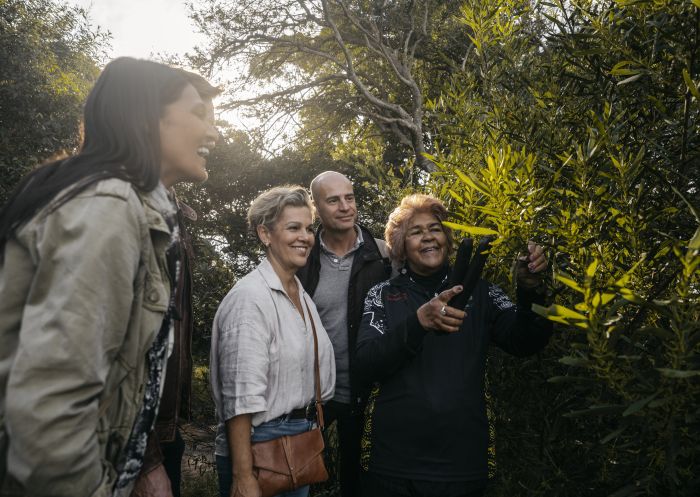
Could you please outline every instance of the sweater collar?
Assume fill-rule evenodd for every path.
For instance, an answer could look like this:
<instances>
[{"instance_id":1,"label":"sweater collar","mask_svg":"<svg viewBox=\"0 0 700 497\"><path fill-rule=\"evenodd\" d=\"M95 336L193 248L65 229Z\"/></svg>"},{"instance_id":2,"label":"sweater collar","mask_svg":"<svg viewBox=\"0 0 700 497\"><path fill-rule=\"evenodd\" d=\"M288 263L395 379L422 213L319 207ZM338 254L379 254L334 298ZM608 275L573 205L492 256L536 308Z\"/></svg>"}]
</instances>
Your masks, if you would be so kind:
<instances>
[{"instance_id":1,"label":"sweater collar","mask_svg":"<svg viewBox=\"0 0 700 497\"><path fill-rule=\"evenodd\" d=\"M414 272L406 264L404 267L406 274L410 280L430 293L438 293L441 288L443 287L447 279L449 265L445 264L435 272L429 275L421 275Z\"/></svg>"}]
</instances>

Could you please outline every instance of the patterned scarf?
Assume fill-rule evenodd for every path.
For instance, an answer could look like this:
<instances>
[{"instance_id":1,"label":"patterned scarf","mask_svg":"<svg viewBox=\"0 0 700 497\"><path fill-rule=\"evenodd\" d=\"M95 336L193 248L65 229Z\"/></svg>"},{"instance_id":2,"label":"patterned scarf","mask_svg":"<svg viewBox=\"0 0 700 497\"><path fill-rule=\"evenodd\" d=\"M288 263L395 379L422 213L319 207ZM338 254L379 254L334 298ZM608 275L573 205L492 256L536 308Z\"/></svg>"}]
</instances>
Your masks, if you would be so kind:
<instances>
[{"instance_id":1,"label":"patterned scarf","mask_svg":"<svg viewBox=\"0 0 700 497\"><path fill-rule=\"evenodd\" d=\"M176 215L176 210L161 213L170 228L171 236L170 244L166 252L166 259L170 276L171 294L169 304L160 328L151 346L146 355L147 361L147 379L145 384L143 401L121 458L117 466L117 477L114 488L113 497L120 497L125 495L125 490L130 490L130 486L140 474L142 467L148 439L154 425L158 411L167 356L169 338L174 327L174 320L177 315L176 304L177 300L176 289L180 268L180 255L181 245ZM155 194L163 194L157 189Z\"/></svg>"}]
</instances>

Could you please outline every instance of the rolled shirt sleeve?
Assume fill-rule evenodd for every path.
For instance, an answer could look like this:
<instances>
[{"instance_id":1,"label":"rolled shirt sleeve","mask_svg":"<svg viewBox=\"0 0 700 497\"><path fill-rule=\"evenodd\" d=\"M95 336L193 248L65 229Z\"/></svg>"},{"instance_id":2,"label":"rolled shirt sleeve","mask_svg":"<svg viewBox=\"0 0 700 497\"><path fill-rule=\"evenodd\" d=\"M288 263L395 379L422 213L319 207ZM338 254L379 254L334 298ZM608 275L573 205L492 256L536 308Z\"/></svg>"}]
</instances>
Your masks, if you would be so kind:
<instances>
[{"instance_id":1,"label":"rolled shirt sleeve","mask_svg":"<svg viewBox=\"0 0 700 497\"><path fill-rule=\"evenodd\" d=\"M262 313L246 312L244 320L240 321L233 319L235 306L224 317L219 337L218 364L218 374L221 379L221 389L222 414L224 421L238 415L258 413L267 409L266 396L270 358L268 353L269 345L269 333L265 333L268 328L262 321ZM255 320L256 315L261 319Z\"/></svg>"},{"instance_id":2,"label":"rolled shirt sleeve","mask_svg":"<svg viewBox=\"0 0 700 497\"><path fill-rule=\"evenodd\" d=\"M313 334L311 320L315 323L318 340L319 363L322 401L333 397L335 385L335 366L332 346L313 302L297 281L301 298L307 302L302 316L286 294L269 261L264 260L256 269L237 282L221 303L214 320L210 361L212 391L217 412L218 423L215 450L217 455L228 456L225 422L238 415L251 414L253 427L313 402L315 395Z\"/></svg>"}]
</instances>

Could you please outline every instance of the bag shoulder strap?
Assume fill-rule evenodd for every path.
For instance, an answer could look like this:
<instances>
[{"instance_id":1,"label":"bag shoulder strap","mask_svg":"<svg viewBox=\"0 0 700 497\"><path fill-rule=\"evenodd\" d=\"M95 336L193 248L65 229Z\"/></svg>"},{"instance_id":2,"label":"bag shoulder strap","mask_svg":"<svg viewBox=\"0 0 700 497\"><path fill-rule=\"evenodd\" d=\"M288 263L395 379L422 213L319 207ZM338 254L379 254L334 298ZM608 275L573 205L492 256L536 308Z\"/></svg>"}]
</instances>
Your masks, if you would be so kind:
<instances>
[{"instance_id":1,"label":"bag shoulder strap","mask_svg":"<svg viewBox=\"0 0 700 497\"><path fill-rule=\"evenodd\" d=\"M323 407L321 401L320 372L318 346L318 339L314 319L307 301L302 294L311 324L313 333L314 345L314 369L315 391L315 404L318 424L322 431L324 428L324 424Z\"/></svg>"}]
</instances>

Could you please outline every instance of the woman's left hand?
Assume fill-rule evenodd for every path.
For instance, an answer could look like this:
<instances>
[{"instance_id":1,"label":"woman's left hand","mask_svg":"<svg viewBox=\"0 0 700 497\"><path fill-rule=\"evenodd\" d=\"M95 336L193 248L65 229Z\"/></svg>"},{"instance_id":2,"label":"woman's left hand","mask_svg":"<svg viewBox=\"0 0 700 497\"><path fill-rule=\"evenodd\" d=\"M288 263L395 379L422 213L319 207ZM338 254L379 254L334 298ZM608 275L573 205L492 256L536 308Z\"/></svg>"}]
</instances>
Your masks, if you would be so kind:
<instances>
[{"instance_id":1,"label":"woman's left hand","mask_svg":"<svg viewBox=\"0 0 700 497\"><path fill-rule=\"evenodd\" d=\"M518 285L525 288L533 288L538 287L542 284L543 276L541 273L547 269L548 263L543 247L532 241L528 241L527 247L528 253L519 257L516 263L516 275Z\"/></svg>"},{"instance_id":2,"label":"woman's left hand","mask_svg":"<svg viewBox=\"0 0 700 497\"><path fill-rule=\"evenodd\" d=\"M528 241L528 257L527 255L528 268L531 273L536 273L544 271L548 265L547 259L545 255L543 247L539 245L532 241Z\"/></svg>"}]
</instances>

